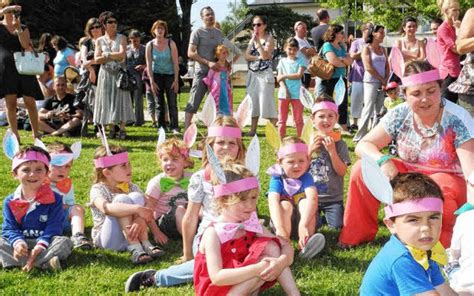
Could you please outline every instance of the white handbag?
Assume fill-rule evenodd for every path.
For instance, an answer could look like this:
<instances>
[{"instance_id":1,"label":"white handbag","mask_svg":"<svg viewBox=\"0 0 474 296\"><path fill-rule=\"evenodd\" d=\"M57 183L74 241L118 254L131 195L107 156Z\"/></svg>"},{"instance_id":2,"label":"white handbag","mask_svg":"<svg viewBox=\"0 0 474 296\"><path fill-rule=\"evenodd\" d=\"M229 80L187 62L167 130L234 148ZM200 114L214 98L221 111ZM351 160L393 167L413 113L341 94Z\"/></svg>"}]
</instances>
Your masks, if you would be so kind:
<instances>
[{"instance_id":1,"label":"white handbag","mask_svg":"<svg viewBox=\"0 0 474 296\"><path fill-rule=\"evenodd\" d=\"M26 75L39 75L43 73L45 68L45 53L40 53L25 51L20 52L14 52L14 57L16 68L19 74Z\"/></svg>"}]
</instances>

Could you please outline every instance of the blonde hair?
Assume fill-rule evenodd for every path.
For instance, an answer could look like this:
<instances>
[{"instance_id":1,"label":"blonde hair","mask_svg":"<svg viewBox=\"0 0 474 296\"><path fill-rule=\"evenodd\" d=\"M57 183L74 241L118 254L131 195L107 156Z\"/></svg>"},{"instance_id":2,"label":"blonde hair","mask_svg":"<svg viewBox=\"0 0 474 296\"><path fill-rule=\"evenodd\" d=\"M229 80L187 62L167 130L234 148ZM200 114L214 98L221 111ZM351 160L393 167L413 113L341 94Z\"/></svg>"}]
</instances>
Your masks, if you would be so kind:
<instances>
[{"instance_id":1,"label":"blonde hair","mask_svg":"<svg viewBox=\"0 0 474 296\"><path fill-rule=\"evenodd\" d=\"M185 143L181 140L175 138L171 138L166 140L157 147L156 152L157 159L159 164L161 164L161 158L163 155L180 156L184 157L186 163L185 168L191 168L194 166L194 162L189 155L189 149ZM183 154L183 151L188 151L188 155Z\"/></svg>"},{"instance_id":2,"label":"blonde hair","mask_svg":"<svg viewBox=\"0 0 474 296\"><path fill-rule=\"evenodd\" d=\"M106 168L95 168L93 178L93 183L105 182L106 178L103 172ZM106 150L104 146L99 146L95 151L94 155L94 159L97 159L101 157L107 156L107 154ZM124 148L119 146L111 145L110 146L110 150L113 155L128 151Z\"/></svg>"},{"instance_id":3,"label":"blonde hair","mask_svg":"<svg viewBox=\"0 0 474 296\"><path fill-rule=\"evenodd\" d=\"M225 45L221 44L220 44L216 47L215 52L215 58L218 58L221 53L225 51L227 51L228 54L229 52L228 48Z\"/></svg>"},{"instance_id":4,"label":"blonde hair","mask_svg":"<svg viewBox=\"0 0 474 296\"><path fill-rule=\"evenodd\" d=\"M287 145L292 144L296 144L301 143L306 144L304 140L300 139L299 137L293 136L288 136L283 139L282 138L282 143L280 147L281 148L286 146ZM279 158L279 161L281 161L287 156L283 156L285 157Z\"/></svg>"},{"instance_id":5,"label":"blonde hair","mask_svg":"<svg viewBox=\"0 0 474 296\"><path fill-rule=\"evenodd\" d=\"M259 192L258 188L248 190L244 191L225 196L218 197L213 200L213 205L219 214L224 208L231 206L240 202L245 201L254 196L258 196ZM222 161L222 165L227 183L232 182L240 180L245 178L254 176L244 165L236 163L229 157L227 157ZM211 182L213 185L217 185L221 184L214 173L211 173Z\"/></svg>"},{"instance_id":6,"label":"blonde hair","mask_svg":"<svg viewBox=\"0 0 474 296\"><path fill-rule=\"evenodd\" d=\"M240 128L236 120L231 116L223 116L219 115L214 121L211 125L211 127L233 127ZM205 140L205 144L203 148L202 161L202 168L205 168L208 164L208 159L206 149L207 144L212 148L214 144L217 137L207 137ZM246 151L245 147L241 138L236 138L237 143L239 150L236 158L234 161L238 163L243 163L244 161Z\"/></svg>"},{"instance_id":7,"label":"blonde hair","mask_svg":"<svg viewBox=\"0 0 474 296\"><path fill-rule=\"evenodd\" d=\"M442 14L442 15L446 15L446 10L450 8L453 4L458 4L456 5L460 6L460 4L458 0L437 0L437 4Z\"/></svg>"}]
</instances>

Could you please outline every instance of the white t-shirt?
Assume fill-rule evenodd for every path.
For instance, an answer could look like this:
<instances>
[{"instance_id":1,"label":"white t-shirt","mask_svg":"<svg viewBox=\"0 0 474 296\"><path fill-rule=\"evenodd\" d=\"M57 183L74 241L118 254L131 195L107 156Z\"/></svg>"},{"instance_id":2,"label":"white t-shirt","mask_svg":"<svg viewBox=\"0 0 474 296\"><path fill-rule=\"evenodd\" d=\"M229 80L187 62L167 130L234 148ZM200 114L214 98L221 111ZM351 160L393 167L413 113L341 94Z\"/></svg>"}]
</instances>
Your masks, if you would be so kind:
<instances>
[{"instance_id":1,"label":"white t-shirt","mask_svg":"<svg viewBox=\"0 0 474 296\"><path fill-rule=\"evenodd\" d=\"M301 49L307 48L311 48L313 47L308 41L306 38L300 38L296 36L294 38L298 41L299 47L299 49L297 53L297 57L301 58L303 61L306 68L309 62L309 58L302 52L301 53ZM306 69L305 73L309 73Z\"/></svg>"},{"instance_id":2,"label":"white t-shirt","mask_svg":"<svg viewBox=\"0 0 474 296\"><path fill-rule=\"evenodd\" d=\"M460 269L454 275L450 283L451 286L457 291L463 289L467 289L474 294L474 234L472 230L474 223L474 210L469 211L465 212L458 216L454 227L450 250L459 251L460 255L458 259Z\"/></svg>"}]
</instances>

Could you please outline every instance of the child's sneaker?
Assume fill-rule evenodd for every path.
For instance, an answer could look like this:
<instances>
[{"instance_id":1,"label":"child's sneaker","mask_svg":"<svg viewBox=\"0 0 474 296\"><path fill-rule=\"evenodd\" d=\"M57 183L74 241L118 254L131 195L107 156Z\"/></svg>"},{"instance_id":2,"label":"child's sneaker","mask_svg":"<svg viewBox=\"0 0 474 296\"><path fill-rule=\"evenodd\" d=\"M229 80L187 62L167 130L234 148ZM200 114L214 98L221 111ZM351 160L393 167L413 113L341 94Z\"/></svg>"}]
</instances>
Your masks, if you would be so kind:
<instances>
[{"instance_id":1,"label":"child's sneaker","mask_svg":"<svg viewBox=\"0 0 474 296\"><path fill-rule=\"evenodd\" d=\"M93 248L92 244L88 238L82 233L79 232L71 236L71 240L73 243L73 247L74 249L79 248L85 250L89 250Z\"/></svg>"},{"instance_id":2,"label":"child's sneaker","mask_svg":"<svg viewBox=\"0 0 474 296\"><path fill-rule=\"evenodd\" d=\"M316 233L308 239L306 246L302 249L300 253L300 257L304 259L310 259L312 258L322 251L325 245L325 239L324 235L320 233Z\"/></svg>"},{"instance_id":3,"label":"child's sneaker","mask_svg":"<svg viewBox=\"0 0 474 296\"><path fill-rule=\"evenodd\" d=\"M127 280L125 284L125 292L128 292L139 291L141 287L150 287L154 286L156 281L155 278L156 270L149 269L144 271L133 273Z\"/></svg>"}]
</instances>

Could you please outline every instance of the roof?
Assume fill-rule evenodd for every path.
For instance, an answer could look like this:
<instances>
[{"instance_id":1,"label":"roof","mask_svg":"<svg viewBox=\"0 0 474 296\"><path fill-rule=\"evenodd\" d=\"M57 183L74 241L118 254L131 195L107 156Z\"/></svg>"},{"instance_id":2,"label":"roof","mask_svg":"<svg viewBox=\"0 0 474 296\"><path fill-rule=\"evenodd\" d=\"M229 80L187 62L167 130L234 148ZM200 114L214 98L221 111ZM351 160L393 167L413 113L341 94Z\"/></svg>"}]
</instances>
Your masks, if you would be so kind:
<instances>
[{"instance_id":1,"label":"roof","mask_svg":"<svg viewBox=\"0 0 474 296\"><path fill-rule=\"evenodd\" d=\"M314 0L293 0L289 1L281 0L255 0L251 3L248 3L248 6L259 6L263 5L280 4L313 4L314 2Z\"/></svg>"}]
</instances>

